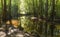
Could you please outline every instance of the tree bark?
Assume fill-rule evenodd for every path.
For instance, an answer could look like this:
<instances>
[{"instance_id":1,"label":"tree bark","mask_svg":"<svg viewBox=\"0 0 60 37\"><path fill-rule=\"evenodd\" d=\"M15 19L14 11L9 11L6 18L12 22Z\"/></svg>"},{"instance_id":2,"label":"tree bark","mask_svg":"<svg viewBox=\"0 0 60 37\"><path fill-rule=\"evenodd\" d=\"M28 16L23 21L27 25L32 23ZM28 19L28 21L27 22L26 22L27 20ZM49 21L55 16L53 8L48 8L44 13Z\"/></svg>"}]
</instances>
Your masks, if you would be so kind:
<instances>
[{"instance_id":1,"label":"tree bark","mask_svg":"<svg viewBox=\"0 0 60 37\"><path fill-rule=\"evenodd\" d=\"M51 19L50 17L51 21L50 29L51 31L51 37L55 36L54 35L53 32L54 34L55 26L54 20L55 18L55 0L50 1L52 2L51 13Z\"/></svg>"},{"instance_id":2,"label":"tree bark","mask_svg":"<svg viewBox=\"0 0 60 37\"><path fill-rule=\"evenodd\" d=\"M47 28L48 24L47 26L48 22L48 0L46 0L45 9L45 37L47 37Z\"/></svg>"}]
</instances>

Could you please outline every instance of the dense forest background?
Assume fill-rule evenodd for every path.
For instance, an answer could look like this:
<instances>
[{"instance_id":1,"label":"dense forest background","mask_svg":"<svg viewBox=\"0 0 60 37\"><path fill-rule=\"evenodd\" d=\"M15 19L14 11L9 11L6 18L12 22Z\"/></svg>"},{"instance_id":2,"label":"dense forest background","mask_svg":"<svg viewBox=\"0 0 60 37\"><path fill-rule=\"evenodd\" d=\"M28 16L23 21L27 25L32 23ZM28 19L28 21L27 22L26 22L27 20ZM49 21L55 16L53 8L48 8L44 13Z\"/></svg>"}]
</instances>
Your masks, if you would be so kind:
<instances>
[{"instance_id":1,"label":"dense forest background","mask_svg":"<svg viewBox=\"0 0 60 37\"><path fill-rule=\"evenodd\" d=\"M21 25L24 29L24 31L26 31L30 33L33 32L35 32L42 36L43 34L45 37L49 36L49 33L52 37L53 35L53 31L57 30L55 29L59 30L60 28L60 0L0 0L0 20L2 20L10 17L8 16L11 15L12 17L12 19L19 19L20 21L20 27ZM5 19L3 22L4 24ZM2 17L3 17L3 18L2 19ZM55 27L57 28L54 28Z\"/></svg>"}]
</instances>

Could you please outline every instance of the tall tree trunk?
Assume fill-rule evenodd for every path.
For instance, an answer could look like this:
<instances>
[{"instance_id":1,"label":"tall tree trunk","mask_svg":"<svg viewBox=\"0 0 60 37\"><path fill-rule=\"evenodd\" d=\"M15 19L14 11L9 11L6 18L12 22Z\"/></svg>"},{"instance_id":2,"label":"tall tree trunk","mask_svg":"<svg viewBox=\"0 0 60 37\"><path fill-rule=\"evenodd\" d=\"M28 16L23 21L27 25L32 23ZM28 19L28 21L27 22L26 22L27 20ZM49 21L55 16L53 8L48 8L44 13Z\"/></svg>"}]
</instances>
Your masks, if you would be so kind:
<instances>
[{"instance_id":1,"label":"tall tree trunk","mask_svg":"<svg viewBox=\"0 0 60 37\"><path fill-rule=\"evenodd\" d=\"M54 35L53 32L54 34L55 25L54 21L55 17L55 0L50 1L52 2L51 13L51 19L50 17L51 21L50 29L51 31L51 37L55 36Z\"/></svg>"},{"instance_id":2,"label":"tall tree trunk","mask_svg":"<svg viewBox=\"0 0 60 37\"><path fill-rule=\"evenodd\" d=\"M11 0L9 0L9 4L8 13L10 15L7 15L11 18L8 18L10 22L10 24L12 24L11 21L12 18L11 13Z\"/></svg>"},{"instance_id":3,"label":"tall tree trunk","mask_svg":"<svg viewBox=\"0 0 60 37\"><path fill-rule=\"evenodd\" d=\"M3 12L3 0L1 0L2 10Z\"/></svg>"},{"instance_id":4,"label":"tall tree trunk","mask_svg":"<svg viewBox=\"0 0 60 37\"><path fill-rule=\"evenodd\" d=\"M3 22L6 22L6 17L7 9L6 4L6 0L3 0L3 16L2 16L3 18Z\"/></svg>"},{"instance_id":5,"label":"tall tree trunk","mask_svg":"<svg viewBox=\"0 0 60 37\"><path fill-rule=\"evenodd\" d=\"M11 0L9 0L9 13L11 13Z\"/></svg>"},{"instance_id":6,"label":"tall tree trunk","mask_svg":"<svg viewBox=\"0 0 60 37\"><path fill-rule=\"evenodd\" d=\"M48 18L48 0L46 0L45 11L45 37L47 37L47 24L48 20L47 22Z\"/></svg>"},{"instance_id":7,"label":"tall tree trunk","mask_svg":"<svg viewBox=\"0 0 60 37\"><path fill-rule=\"evenodd\" d=\"M3 0L3 5L4 3L3 8L3 14L2 19L4 24L6 25L5 29L6 33L6 37L7 35L7 27L6 22L7 18L6 20L7 11L6 0Z\"/></svg>"},{"instance_id":8,"label":"tall tree trunk","mask_svg":"<svg viewBox=\"0 0 60 37\"><path fill-rule=\"evenodd\" d=\"M44 35L42 34L43 30L43 1L41 0L39 0L39 6L40 10L39 8L40 12L40 17L41 21L39 22L40 24L40 29L39 27L40 33L40 35Z\"/></svg>"},{"instance_id":9,"label":"tall tree trunk","mask_svg":"<svg viewBox=\"0 0 60 37\"><path fill-rule=\"evenodd\" d=\"M1 0L2 11L1 16L1 23L4 23L2 22L3 10L3 0Z\"/></svg>"}]
</instances>

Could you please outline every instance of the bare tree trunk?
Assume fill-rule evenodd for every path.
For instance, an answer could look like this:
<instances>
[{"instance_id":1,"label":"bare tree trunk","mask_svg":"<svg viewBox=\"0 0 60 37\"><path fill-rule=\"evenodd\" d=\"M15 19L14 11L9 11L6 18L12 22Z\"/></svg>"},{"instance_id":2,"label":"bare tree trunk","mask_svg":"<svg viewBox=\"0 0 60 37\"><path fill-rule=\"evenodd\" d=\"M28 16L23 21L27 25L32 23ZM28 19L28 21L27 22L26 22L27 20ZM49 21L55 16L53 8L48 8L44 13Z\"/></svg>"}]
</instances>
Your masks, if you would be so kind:
<instances>
[{"instance_id":1,"label":"bare tree trunk","mask_svg":"<svg viewBox=\"0 0 60 37\"><path fill-rule=\"evenodd\" d=\"M43 33L43 1L41 0L39 0L39 6L40 14L40 18L38 18L42 20L38 23L40 23L39 26L40 24L39 32L40 30L40 35L43 35L42 31Z\"/></svg>"},{"instance_id":2,"label":"bare tree trunk","mask_svg":"<svg viewBox=\"0 0 60 37\"><path fill-rule=\"evenodd\" d=\"M6 0L3 0L3 5L4 3L3 8L3 14L2 19L4 24L6 25L5 29L6 33L6 37L7 35L7 27L6 22L7 18L6 20L7 11Z\"/></svg>"},{"instance_id":3,"label":"bare tree trunk","mask_svg":"<svg viewBox=\"0 0 60 37\"><path fill-rule=\"evenodd\" d=\"M48 17L48 0L46 0L45 11L45 37L49 37L47 35L47 29Z\"/></svg>"},{"instance_id":4,"label":"bare tree trunk","mask_svg":"<svg viewBox=\"0 0 60 37\"><path fill-rule=\"evenodd\" d=\"M9 0L9 4L8 13L9 15L7 16L11 18L8 18L10 22L10 24L12 24L11 21L12 18L11 13L11 0Z\"/></svg>"},{"instance_id":5,"label":"bare tree trunk","mask_svg":"<svg viewBox=\"0 0 60 37\"><path fill-rule=\"evenodd\" d=\"M4 3L3 8L3 14L2 19L5 24L6 21L6 15L7 9L6 4L6 0L3 0L3 5Z\"/></svg>"},{"instance_id":6,"label":"bare tree trunk","mask_svg":"<svg viewBox=\"0 0 60 37\"><path fill-rule=\"evenodd\" d=\"M51 19L50 17L51 21L50 29L51 31L51 37L54 37L54 33L53 35L55 29L55 25L54 21L55 17L55 0L50 1L52 2L51 13Z\"/></svg>"},{"instance_id":7,"label":"bare tree trunk","mask_svg":"<svg viewBox=\"0 0 60 37\"><path fill-rule=\"evenodd\" d=\"M9 0L9 8L8 12L11 13L11 0Z\"/></svg>"},{"instance_id":8,"label":"bare tree trunk","mask_svg":"<svg viewBox=\"0 0 60 37\"><path fill-rule=\"evenodd\" d=\"M3 0L1 0L2 10L3 12Z\"/></svg>"},{"instance_id":9,"label":"bare tree trunk","mask_svg":"<svg viewBox=\"0 0 60 37\"><path fill-rule=\"evenodd\" d=\"M2 22L3 10L3 0L1 0L2 11L1 16L1 24L4 22Z\"/></svg>"}]
</instances>

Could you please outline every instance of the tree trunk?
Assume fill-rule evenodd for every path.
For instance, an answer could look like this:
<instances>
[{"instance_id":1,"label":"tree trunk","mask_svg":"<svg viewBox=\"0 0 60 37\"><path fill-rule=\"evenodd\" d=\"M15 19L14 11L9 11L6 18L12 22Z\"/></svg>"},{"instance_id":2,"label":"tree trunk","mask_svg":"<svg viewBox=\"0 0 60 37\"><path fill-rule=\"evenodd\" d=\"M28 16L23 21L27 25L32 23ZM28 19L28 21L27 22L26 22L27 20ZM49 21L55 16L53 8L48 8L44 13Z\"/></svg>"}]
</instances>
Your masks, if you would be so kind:
<instances>
[{"instance_id":1,"label":"tree trunk","mask_svg":"<svg viewBox=\"0 0 60 37\"><path fill-rule=\"evenodd\" d=\"M2 20L5 24L6 20L6 16L7 10L6 4L6 0L3 0L3 13Z\"/></svg>"},{"instance_id":2,"label":"tree trunk","mask_svg":"<svg viewBox=\"0 0 60 37\"><path fill-rule=\"evenodd\" d=\"M51 37L55 36L54 35L53 32L54 34L55 26L54 20L55 18L55 0L50 1L52 2L51 13L51 19L50 17L51 21L50 29L51 31Z\"/></svg>"},{"instance_id":3,"label":"tree trunk","mask_svg":"<svg viewBox=\"0 0 60 37\"><path fill-rule=\"evenodd\" d=\"M12 24L11 21L12 18L11 13L11 0L9 0L9 4L8 13L9 15L7 16L11 18L8 18L10 22L10 24Z\"/></svg>"},{"instance_id":4,"label":"tree trunk","mask_svg":"<svg viewBox=\"0 0 60 37\"><path fill-rule=\"evenodd\" d=\"M45 37L47 37L47 28L48 24L47 26L48 20L47 22L48 18L48 0L46 0L45 9Z\"/></svg>"},{"instance_id":5,"label":"tree trunk","mask_svg":"<svg viewBox=\"0 0 60 37\"><path fill-rule=\"evenodd\" d=\"M40 23L40 27L39 31L40 29L40 34L43 35L42 33L43 31L43 1L41 0L39 0L39 6L40 10L39 8L40 12L40 18L38 18L42 20L38 23Z\"/></svg>"}]
</instances>

